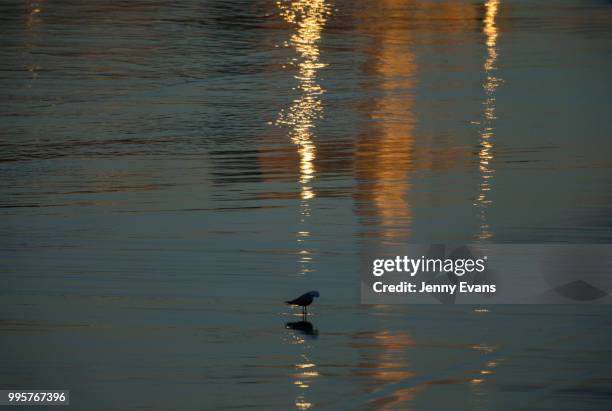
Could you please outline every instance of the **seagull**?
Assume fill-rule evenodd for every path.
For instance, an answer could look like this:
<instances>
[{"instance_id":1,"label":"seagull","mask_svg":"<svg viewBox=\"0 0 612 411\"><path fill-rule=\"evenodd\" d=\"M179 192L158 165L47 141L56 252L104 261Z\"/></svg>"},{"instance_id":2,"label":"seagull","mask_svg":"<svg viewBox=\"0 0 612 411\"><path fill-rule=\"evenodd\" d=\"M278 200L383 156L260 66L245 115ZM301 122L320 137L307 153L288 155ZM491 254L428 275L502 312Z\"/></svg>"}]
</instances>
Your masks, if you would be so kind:
<instances>
[{"instance_id":1,"label":"seagull","mask_svg":"<svg viewBox=\"0 0 612 411\"><path fill-rule=\"evenodd\" d=\"M319 297L319 291L310 291L292 300L287 301L284 303L291 305L297 305L302 307L302 311L303 315L306 315L307 311L306 307L312 303L314 299Z\"/></svg>"}]
</instances>

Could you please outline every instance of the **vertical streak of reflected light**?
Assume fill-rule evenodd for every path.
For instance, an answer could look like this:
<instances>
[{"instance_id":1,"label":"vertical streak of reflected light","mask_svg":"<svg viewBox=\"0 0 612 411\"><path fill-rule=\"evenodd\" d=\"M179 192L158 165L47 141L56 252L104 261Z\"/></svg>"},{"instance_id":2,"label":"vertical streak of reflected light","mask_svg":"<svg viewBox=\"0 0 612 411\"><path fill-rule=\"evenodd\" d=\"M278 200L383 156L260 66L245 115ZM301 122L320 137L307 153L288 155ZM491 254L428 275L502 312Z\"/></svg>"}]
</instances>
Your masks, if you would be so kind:
<instances>
[{"instance_id":1,"label":"vertical streak of reflected light","mask_svg":"<svg viewBox=\"0 0 612 411\"><path fill-rule=\"evenodd\" d=\"M283 17L288 22L296 26L296 31L291 37L289 43L295 50L298 57L294 60L297 70L295 77L298 81L299 97L293 101L287 112L282 111L276 123L290 126L289 134L292 142L296 145L300 161L299 168L302 200L308 200L315 197L315 193L310 183L314 179L316 171L314 162L316 158L316 146L313 139L313 129L315 125L315 120L322 116L323 109L320 97L324 91L317 81L318 70L326 66L319 59L320 54L319 43L330 9L324 0L299 0L301 1L281 2L277 3Z\"/></svg>"},{"instance_id":2,"label":"vertical streak of reflected light","mask_svg":"<svg viewBox=\"0 0 612 411\"><path fill-rule=\"evenodd\" d=\"M300 209L300 223L304 225L311 212L310 202L316 195L311 183L316 174L315 160L317 153L314 136L315 121L323 115L321 96L324 91L317 81L318 71L325 66L320 60L319 42L330 9L325 0L298 0L294 1L278 1L277 5L284 20L296 27L287 45L292 47L297 55L293 60L297 70L295 75L300 93L287 110L280 113L276 124L289 126L289 137L296 146L299 158ZM306 410L312 407L313 403L307 399L307 392L313 378L318 376L313 363L308 360L306 350L302 355L304 361L296 365L300 372L296 374L293 384L300 389L294 404L297 409ZM307 227L303 227L296 234L299 249L298 258L301 274L306 274L311 271L308 267L312 262L312 252L305 244L311 234Z\"/></svg>"},{"instance_id":3,"label":"vertical streak of reflected light","mask_svg":"<svg viewBox=\"0 0 612 411\"><path fill-rule=\"evenodd\" d=\"M291 64L296 67L295 79L297 80L300 93L287 110L282 110L275 124L288 126L290 140L296 145L299 158L300 210L300 221L303 225L311 213L310 201L317 196L311 182L316 176L315 160L317 155L317 151L314 139L314 133L315 121L322 117L323 109L321 97L325 90L318 84L317 77L318 71L325 66L320 60L319 43L323 29L331 9L325 0L297 0L295 1L279 1L277 4L285 21L295 26L295 31L290 38L287 44L295 50L296 55ZM301 274L305 274L312 270L308 268L312 261L311 252L302 244L298 259L301 267ZM301 229L297 234L298 243L303 243L311 233L305 229Z\"/></svg>"},{"instance_id":4,"label":"vertical streak of reflected light","mask_svg":"<svg viewBox=\"0 0 612 411\"><path fill-rule=\"evenodd\" d=\"M319 377L319 373L316 369L316 365L310 361L306 353L303 353L301 362L294 365L296 372L294 375L293 385L299 388L301 391L296 398L295 403L296 408L303 410L311 408L313 404L305 397L305 393L315 378Z\"/></svg>"},{"instance_id":5,"label":"vertical streak of reflected light","mask_svg":"<svg viewBox=\"0 0 612 411\"><path fill-rule=\"evenodd\" d=\"M42 21L41 15L43 10L44 0L37 1L31 1L27 2L27 9L28 11L26 21L25 20L26 31L24 48L28 51L27 57L28 61L24 67L30 72L32 81L38 79L38 73L41 69L41 66L32 60L36 55L35 50L39 43L39 32ZM27 87L32 87L32 82Z\"/></svg>"},{"instance_id":6,"label":"vertical streak of reflected light","mask_svg":"<svg viewBox=\"0 0 612 411\"><path fill-rule=\"evenodd\" d=\"M409 193L412 187L410 179L414 166L415 127L414 100L413 91L416 84L417 64L412 46L412 30L407 26L411 19L412 8L403 6L404 2L393 0L381 0L375 8L365 4L358 13L363 22L360 29L372 39L371 47L365 49L368 56L365 67L376 76L376 81L370 86L375 94L364 106L367 111L364 115L368 128L356 146L355 167L358 183L355 197L357 201L357 213L362 216L365 225L375 225L377 230L366 230L365 235L381 236L383 243L409 237L413 216ZM392 24L384 16L392 15L398 21L403 21L405 25Z\"/></svg>"},{"instance_id":7,"label":"vertical streak of reflected light","mask_svg":"<svg viewBox=\"0 0 612 411\"><path fill-rule=\"evenodd\" d=\"M362 359L358 364L355 374L365 385L364 389L368 391L379 389L385 386L396 386L384 396L370 402L377 410L386 411L401 409L410 409L409 402L413 401L416 395L427 387L425 384L417 386L410 384L402 387L402 382L407 382L416 376L414 372L410 370L411 366L409 359L410 348L414 347L416 343L409 335L403 332L380 331L373 333L358 333L352 337L351 347L360 351Z\"/></svg>"},{"instance_id":8,"label":"vertical streak of reflected light","mask_svg":"<svg viewBox=\"0 0 612 411\"><path fill-rule=\"evenodd\" d=\"M489 390L487 386L488 381L495 372L494 368L497 366L498 362L494 361L488 361L483 364L477 375L469 380L469 385L474 395L474 408L479 409L485 409L490 408L490 400L487 396ZM478 344L471 347L473 349L483 354L490 354L498 350L497 346L485 344Z\"/></svg>"},{"instance_id":9,"label":"vertical streak of reflected light","mask_svg":"<svg viewBox=\"0 0 612 411\"><path fill-rule=\"evenodd\" d=\"M484 111L482 127L480 131L479 167L480 175L479 191L475 204L479 211L480 226L478 238L483 241L493 236L487 217L487 209L492 202L490 195L494 170L491 164L494 157L494 145L493 141L494 133L494 122L496 118L496 108L495 93L501 80L495 76L496 64L498 57L497 41L499 33L496 24L496 19L499 7L500 0L486 0L485 5L485 16L483 21L484 25L483 29L487 53L487 57L484 63L484 71L486 76L483 86L485 92Z\"/></svg>"}]
</instances>

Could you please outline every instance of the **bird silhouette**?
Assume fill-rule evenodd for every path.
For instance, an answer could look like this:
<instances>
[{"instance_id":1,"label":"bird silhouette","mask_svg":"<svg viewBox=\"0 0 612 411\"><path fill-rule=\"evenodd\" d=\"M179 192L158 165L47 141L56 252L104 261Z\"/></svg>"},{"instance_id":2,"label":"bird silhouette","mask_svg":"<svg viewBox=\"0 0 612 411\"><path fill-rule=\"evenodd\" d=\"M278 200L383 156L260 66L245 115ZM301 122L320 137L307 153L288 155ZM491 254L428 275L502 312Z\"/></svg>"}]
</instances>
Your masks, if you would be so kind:
<instances>
[{"instance_id":1,"label":"bird silhouette","mask_svg":"<svg viewBox=\"0 0 612 411\"><path fill-rule=\"evenodd\" d=\"M284 303L291 305L296 305L302 307L302 313L305 317L307 313L307 307L312 303L314 299L319 297L319 291L310 291L292 300L287 301Z\"/></svg>"}]
</instances>

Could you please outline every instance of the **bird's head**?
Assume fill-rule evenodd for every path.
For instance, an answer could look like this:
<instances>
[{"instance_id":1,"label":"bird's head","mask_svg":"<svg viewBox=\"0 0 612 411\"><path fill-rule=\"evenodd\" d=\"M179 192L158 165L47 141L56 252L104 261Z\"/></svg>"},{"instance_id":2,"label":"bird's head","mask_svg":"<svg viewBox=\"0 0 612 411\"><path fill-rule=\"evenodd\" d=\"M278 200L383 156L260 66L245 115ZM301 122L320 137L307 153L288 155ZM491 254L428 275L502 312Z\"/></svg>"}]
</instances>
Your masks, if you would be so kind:
<instances>
[{"instance_id":1,"label":"bird's head","mask_svg":"<svg viewBox=\"0 0 612 411\"><path fill-rule=\"evenodd\" d=\"M311 291L307 293L309 295L314 298L318 298L319 296L319 292L317 291Z\"/></svg>"}]
</instances>

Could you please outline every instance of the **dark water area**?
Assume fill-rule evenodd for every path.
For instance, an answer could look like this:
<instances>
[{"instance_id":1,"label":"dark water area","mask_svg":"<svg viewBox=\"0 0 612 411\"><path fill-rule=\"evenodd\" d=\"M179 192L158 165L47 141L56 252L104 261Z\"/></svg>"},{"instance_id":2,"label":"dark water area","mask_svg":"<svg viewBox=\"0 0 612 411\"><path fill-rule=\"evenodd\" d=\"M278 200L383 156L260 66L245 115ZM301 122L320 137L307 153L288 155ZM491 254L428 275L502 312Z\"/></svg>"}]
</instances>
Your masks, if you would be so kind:
<instances>
[{"instance_id":1,"label":"dark water area","mask_svg":"<svg viewBox=\"0 0 612 411\"><path fill-rule=\"evenodd\" d=\"M413 242L570 243L612 243L612 124L608 118L612 99L612 3L603 1L388 1L41 1L1 1L0 7L0 388L71 389L71 410L177 409L350 410L460 409L601 410L612 406L612 315L608 307L558 306L368 306L359 304L359 257L372 248ZM306 325L283 301L313 288L321 292Z\"/></svg>"}]
</instances>

